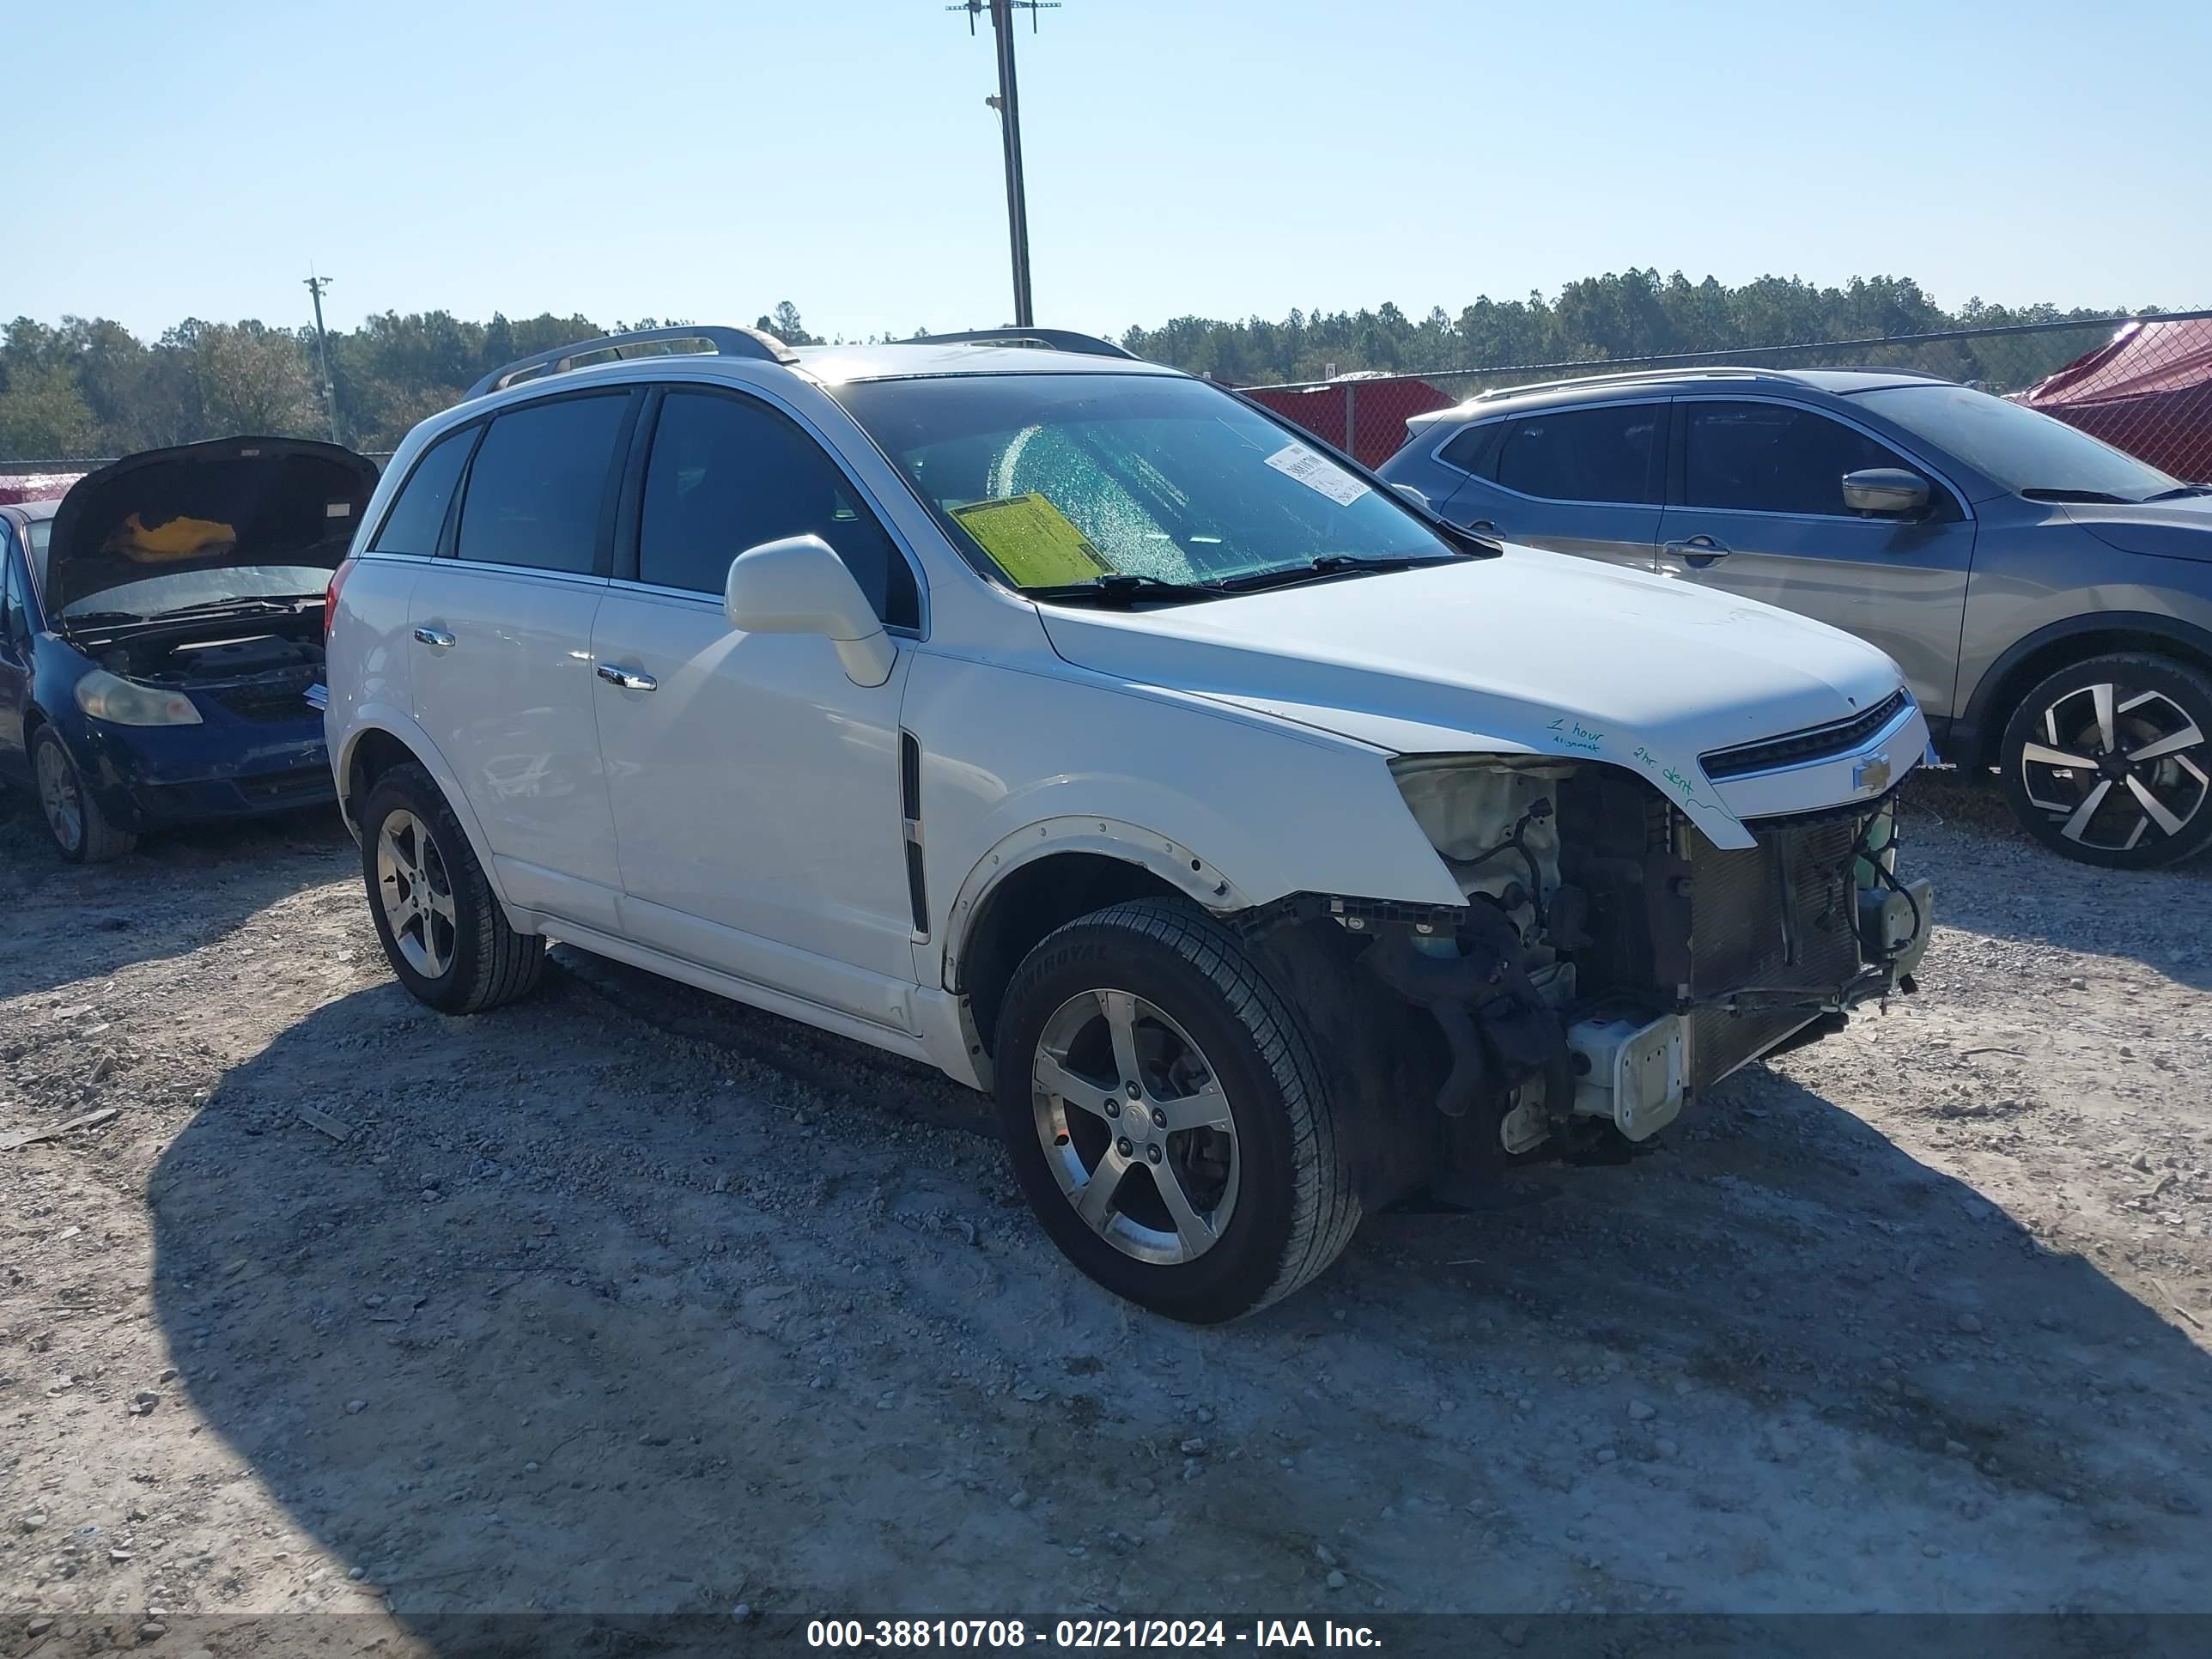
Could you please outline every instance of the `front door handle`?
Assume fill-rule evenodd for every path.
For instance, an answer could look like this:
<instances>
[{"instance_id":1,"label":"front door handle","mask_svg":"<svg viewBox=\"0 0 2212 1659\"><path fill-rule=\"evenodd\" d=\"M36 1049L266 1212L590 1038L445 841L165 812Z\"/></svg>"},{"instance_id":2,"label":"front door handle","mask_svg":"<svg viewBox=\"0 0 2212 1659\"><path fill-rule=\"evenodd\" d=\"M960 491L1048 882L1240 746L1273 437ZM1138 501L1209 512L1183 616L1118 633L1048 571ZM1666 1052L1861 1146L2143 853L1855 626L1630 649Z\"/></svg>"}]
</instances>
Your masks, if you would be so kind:
<instances>
[{"instance_id":1,"label":"front door handle","mask_svg":"<svg viewBox=\"0 0 2212 1659\"><path fill-rule=\"evenodd\" d=\"M657 689L657 679L651 675L603 662L596 665L595 672L600 679L627 690L650 692Z\"/></svg>"},{"instance_id":2,"label":"front door handle","mask_svg":"<svg viewBox=\"0 0 2212 1659\"><path fill-rule=\"evenodd\" d=\"M449 630L428 626L417 626L413 630L413 637L419 642L435 648L444 649L453 647L457 642L456 636Z\"/></svg>"},{"instance_id":3,"label":"front door handle","mask_svg":"<svg viewBox=\"0 0 2212 1659\"><path fill-rule=\"evenodd\" d=\"M1662 545L1662 552L1674 556L1692 568L1705 568L1727 556L1730 550L1710 535L1700 534L1684 540L1669 541Z\"/></svg>"},{"instance_id":4,"label":"front door handle","mask_svg":"<svg viewBox=\"0 0 2212 1659\"><path fill-rule=\"evenodd\" d=\"M1492 520L1486 518L1474 520L1466 526L1469 531L1480 534L1492 535L1498 533L1496 526Z\"/></svg>"}]
</instances>

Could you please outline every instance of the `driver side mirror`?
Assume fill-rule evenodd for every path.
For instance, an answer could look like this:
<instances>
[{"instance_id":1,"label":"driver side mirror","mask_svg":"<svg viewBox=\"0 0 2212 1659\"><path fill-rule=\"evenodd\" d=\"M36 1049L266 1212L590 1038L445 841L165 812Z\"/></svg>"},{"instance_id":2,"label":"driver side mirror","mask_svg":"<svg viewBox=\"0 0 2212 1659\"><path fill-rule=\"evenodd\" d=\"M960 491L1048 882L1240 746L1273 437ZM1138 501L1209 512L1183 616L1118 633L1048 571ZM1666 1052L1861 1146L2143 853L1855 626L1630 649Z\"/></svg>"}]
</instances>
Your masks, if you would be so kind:
<instances>
[{"instance_id":1,"label":"driver side mirror","mask_svg":"<svg viewBox=\"0 0 2212 1659\"><path fill-rule=\"evenodd\" d=\"M1928 481L1914 473L1901 468L1869 468L1844 475L1841 482L1844 502L1851 511L1879 516L1909 517L1926 510L1931 495Z\"/></svg>"},{"instance_id":2,"label":"driver side mirror","mask_svg":"<svg viewBox=\"0 0 2212 1659\"><path fill-rule=\"evenodd\" d=\"M896 649L850 570L825 541L811 533L762 544L744 551L732 561L725 585L725 614L733 629L753 633L815 634L824 636L836 647L847 674L856 684L872 687L886 683L896 660Z\"/></svg>"}]
</instances>

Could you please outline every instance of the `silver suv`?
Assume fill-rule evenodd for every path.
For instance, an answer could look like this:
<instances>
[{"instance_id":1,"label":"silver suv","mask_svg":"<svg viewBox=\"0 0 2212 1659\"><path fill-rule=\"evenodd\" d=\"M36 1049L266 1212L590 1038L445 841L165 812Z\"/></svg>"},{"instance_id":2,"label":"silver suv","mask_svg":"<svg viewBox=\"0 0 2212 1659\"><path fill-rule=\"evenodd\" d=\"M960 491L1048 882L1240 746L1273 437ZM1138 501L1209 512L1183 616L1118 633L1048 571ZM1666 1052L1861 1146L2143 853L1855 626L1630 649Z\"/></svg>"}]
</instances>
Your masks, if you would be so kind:
<instances>
[{"instance_id":1,"label":"silver suv","mask_svg":"<svg viewBox=\"0 0 2212 1659\"><path fill-rule=\"evenodd\" d=\"M1904 667L1945 757L1969 769L1997 767L2014 811L2036 838L2070 858L2121 868L2170 865L2212 843L2212 486L2180 482L2054 419L1966 386L1901 371L1784 371L1717 368L1601 376L1496 392L1408 422L1409 441L1380 472L1460 526L1507 540L1657 572L1792 610L1847 629L1882 647Z\"/></svg>"}]
</instances>

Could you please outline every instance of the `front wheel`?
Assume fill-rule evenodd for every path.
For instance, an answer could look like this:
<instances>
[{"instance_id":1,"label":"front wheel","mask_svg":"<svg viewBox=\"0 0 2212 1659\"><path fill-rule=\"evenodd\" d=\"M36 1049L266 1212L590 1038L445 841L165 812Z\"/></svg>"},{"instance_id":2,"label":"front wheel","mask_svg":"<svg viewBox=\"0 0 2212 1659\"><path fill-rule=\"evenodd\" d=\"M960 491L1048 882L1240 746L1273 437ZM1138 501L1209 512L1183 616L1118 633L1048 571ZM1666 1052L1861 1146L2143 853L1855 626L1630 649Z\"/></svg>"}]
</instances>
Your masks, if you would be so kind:
<instances>
[{"instance_id":1,"label":"front wheel","mask_svg":"<svg viewBox=\"0 0 2212 1659\"><path fill-rule=\"evenodd\" d=\"M137 835L115 827L87 787L64 743L52 727L41 725L32 742L32 767L44 821L62 857L72 862L91 864L108 861L125 855L137 847Z\"/></svg>"},{"instance_id":2,"label":"front wheel","mask_svg":"<svg viewBox=\"0 0 2212 1659\"><path fill-rule=\"evenodd\" d=\"M1342 1127L1334 1120L1319 1069L1296 1015L1260 974L1236 936L1205 915L1169 902L1141 901L1116 905L1066 925L1043 940L1018 967L1000 1013L995 1091L1015 1173L1042 1225L1076 1267L1115 1293L1171 1317L1203 1324L1233 1319L1288 1294L1322 1272L1343 1249L1360 1218Z\"/></svg>"},{"instance_id":3,"label":"front wheel","mask_svg":"<svg viewBox=\"0 0 2212 1659\"><path fill-rule=\"evenodd\" d=\"M2117 653L2087 660L2056 672L2033 689L2013 714L2002 735L2001 762L2006 793L2019 819L2039 841L2069 858L2107 867L2141 869L2177 864L2212 842L2212 679L2190 665L2149 654Z\"/></svg>"}]
</instances>

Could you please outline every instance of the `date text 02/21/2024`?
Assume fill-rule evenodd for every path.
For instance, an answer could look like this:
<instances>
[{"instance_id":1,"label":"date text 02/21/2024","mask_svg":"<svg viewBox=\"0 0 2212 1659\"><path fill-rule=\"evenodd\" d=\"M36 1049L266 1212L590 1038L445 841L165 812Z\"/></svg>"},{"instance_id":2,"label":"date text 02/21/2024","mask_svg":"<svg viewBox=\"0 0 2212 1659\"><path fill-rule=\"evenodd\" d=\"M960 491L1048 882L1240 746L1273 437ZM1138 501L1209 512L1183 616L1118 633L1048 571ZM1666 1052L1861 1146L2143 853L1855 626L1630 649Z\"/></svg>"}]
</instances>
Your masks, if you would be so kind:
<instances>
[{"instance_id":1,"label":"date text 02/21/2024","mask_svg":"<svg viewBox=\"0 0 2212 1659\"><path fill-rule=\"evenodd\" d=\"M1253 1648L1378 1648L1382 1644L1372 1628L1328 1620L1255 1620L1246 1628L1219 1620L1058 1620L1050 1629L1031 1629L1025 1620L935 1619L883 1620L816 1620L808 1623L805 1638L810 1648L1003 1650L1033 1646L1061 1651L1120 1649L1224 1648L1234 1644Z\"/></svg>"}]
</instances>

